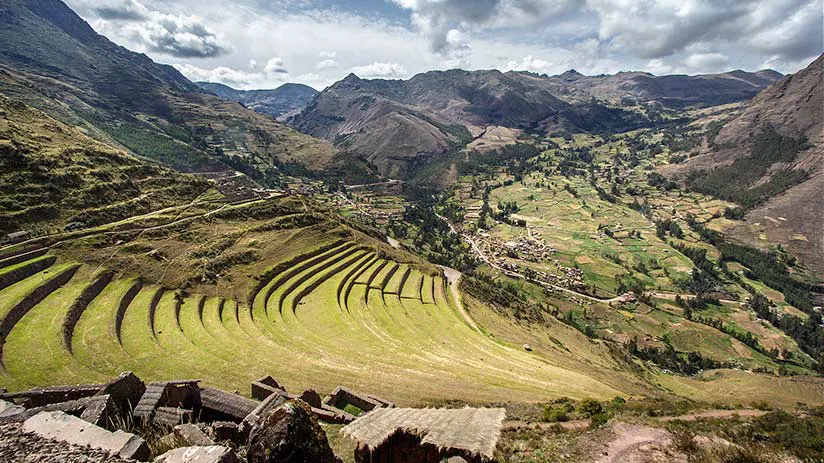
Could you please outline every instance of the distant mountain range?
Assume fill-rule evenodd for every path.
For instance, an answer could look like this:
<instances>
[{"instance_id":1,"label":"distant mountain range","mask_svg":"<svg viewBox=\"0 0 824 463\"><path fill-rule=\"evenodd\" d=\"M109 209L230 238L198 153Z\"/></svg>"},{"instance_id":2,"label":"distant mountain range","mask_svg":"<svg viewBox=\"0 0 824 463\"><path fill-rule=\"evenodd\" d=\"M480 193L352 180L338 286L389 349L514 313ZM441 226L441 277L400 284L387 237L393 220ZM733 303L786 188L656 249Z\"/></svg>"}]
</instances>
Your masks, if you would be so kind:
<instances>
[{"instance_id":1,"label":"distant mountain range","mask_svg":"<svg viewBox=\"0 0 824 463\"><path fill-rule=\"evenodd\" d=\"M753 73L739 70L718 74L696 75L673 75L657 76L644 72L623 72L612 75L584 76L573 69L562 74L550 77L545 75L541 76L525 72L513 73L523 79L532 79L535 84L549 89L558 97L573 103L595 97L600 100L614 104L657 103L665 107L677 109L717 105L750 99L760 91L782 77L782 74L773 70L763 70Z\"/></svg>"},{"instance_id":2,"label":"distant mountain range","mask_svg":"<svg viewBox=\"0 0 824 463\"><path fill-rule=\"evenodd\" d=\"M308 107L288 121L304 133L329 140L341 149L349 150L370 160L386 175L404 177L420 160L448 152L476 136L489 126L500 126L541 133L622 131L648 125L649 117L623 108L640 104L675 110L747 100L782 76L774 71L745 72L739 70L724 74L689 76L678 75L658 77L647 73L632 73L587 77L573 71L551 77L522 72L478 71L449 70L423 73L406 80L363 80L352 74L321 92Z\"/></svg>"},{"instance_id":3,"label":"distant mountain range","mask_svg":"<svg viewBox=\"0 0 824 463\"><path fill-rule=\"evenodd\" d=\"M648 126L656 121L654 111L636 111L633 104L664 110L747 100L781 76L774 71L742 72L697 76L657 76L638 72L588 77L572 71L553 77L520 72L450 70L423 73L406 80L363 80L352 74L319 93L306 86L289 84L274 90L239 91L220 84L191 82L170 66L157 64L144 55L122 48L100 35L60 0L7 0L0 5L0 78L5 96L22 101L71 126L77 126L94 138L184 171L240 170L264 183L282 173L338 175L345 166L346 177L372 177L373 165L385 176L403 178L445 153L455 152L494 125L532 133L618 132ZM261 113L287 119L299 132Z\"/></svg>"},{"instance_id":4,"label":"distant mountain range","mask_svg":"<svg viewBox=\"0 0 824 463\"><path fill-rule=\"evenodd\" d=\"M249 108L261 113L268 114L276 118L287 117L301 110L308 105L319 92L311 87L302 84L286 83L275 89L269 90L262 89L258 90L238 90L224 84L208 82L195 82L199 87L204 90L226 100L238 102Z\"/></svg>"}]
</instances>

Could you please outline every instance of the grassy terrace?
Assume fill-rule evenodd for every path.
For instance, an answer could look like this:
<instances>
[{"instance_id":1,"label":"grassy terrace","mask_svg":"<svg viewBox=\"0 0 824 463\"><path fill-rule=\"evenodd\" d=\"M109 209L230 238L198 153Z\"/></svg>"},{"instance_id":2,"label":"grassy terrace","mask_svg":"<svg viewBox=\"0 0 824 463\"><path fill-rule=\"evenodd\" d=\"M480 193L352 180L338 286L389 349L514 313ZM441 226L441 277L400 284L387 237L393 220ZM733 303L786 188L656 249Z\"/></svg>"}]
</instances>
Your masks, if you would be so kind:
<instances>
[{"instance_id":1,"label":"grassy terrace","mask_svg":"<svg viewBox=\"0 0 824 463\"><path fill-rule=\"evenodd\" d=\"M285 196L224 207L175 210L167 217L147 216L128 224L114 223L89 233L62 237L50 252L8 248L0 257L0 323L3 327L0 387L16 390L35 386L99 381L128 369L146 379L199 378L206 384L247 394L250 381L270 373L294 392L313 387L323 393L341 385L380 395L404 405L460 400L472 402L544 401L561 396L609 399L617 395L676 395L730 402L741 400L732 393L743 388L751 393L747 400L763 398L785 404L822 402L824 388L818 378L786 378L729 370L714 370L699 379L671 375L619 357L604 341L593 340L548 314L526 323L450 286L441 270L333 220L311 220L301 201ZM584 308L568 302L560 308L576 312L575 319L601 320L598 329L612 330L614 341L631 336L667 336L678 349L694 349L718 359L742 359L745 367L769 365L769 359L708 326L683 320L681 310L669 300L661 300L656 309L594 305ZM756 324L743 309L726 305L705 313L722 319L725 324L756 333L764 346L799 352L796 345L776 331ZM627 260L644 254L630 251Z\"/></svg>"},{"instance_id":2,"label":"grassy terrace","mask_svg":"<svg viewBox=\"0 0 824 463\"><path fill-rule=\"evenodd\" d=\"M616 395L643 392L644 387L613 370L616 365L578 333L562 326L525 328L503 318L469 298L464 302L479 324L495 328L496 335L470 325L443 276L414 264L400 264L378 256L374 250L346 241L304 250L289 269L274 275L248 303L195 293L185 294L123 276L114 277L90 302L85 300L79 320L69 334L74 350L70 353L64 340L64 320L87 288L101 276L101 269L83 264L66 284L51 290L13 325L4 346L1 385L13 390L37 385L99 381L128 368L146 379L194 377L229 390L247 391L250 380L269 373L294 390L310 387L328 391L340 384L385 395L404 404L451 399L487 402L545 400L557 396L609 398ZM780 400L786 397L773 391L777 381L801 401L819 401L823 392L820 382L718 371L714 381L699 381L662 375L655 380L660 386L683 395L725 400L725 384L744 385L754 396ZM59 273L77 264L57 263L0 291L0 316L7 318L10 310ZM672 333L673 343L690 343L703 326L697 325L690 330ZM530 342L536 352L527 352L504 338ZM576 359L553 355L558 344ZM719 351L741 348L734 343L716 346ZM661 315L648 314L653 325Z\"/></svg>"},{"instance_id":3,"label":"grassy terrace","mask_svg":"<svg viewBox=\"0 0 824 463\"><path fill-rule=\"evenodd\" d=\"M64 341L64 321L70 308L101 273L94 266L82 265L70 280L28 310L11 329L2 353L5 367L0 382L12 390L36 385L96 381L128 368L145 378L196 377L211 385L246 391L250 381L264 374L273 374L291 388L314 387L328 391L340 383L380 393L404 402L453 398L493 401L505 396L510 399L537 400L557 395L611 397L621 391L591 377L550 364L545 358L480 334L462 317L443 277L414 264L401 264L377 256L373 250L346 241L320 253L307 250L296 265L272 277L250 303L192 293L184 296L175 291L121 276L114 277L91 301L84 301L80 318L69 334L74 351L70 353ZM73 264L59 263L11 285L0 292L1 315L6 315L11 307L42 286L47 274L53 275Z\"/></svg>"}]
</instances>

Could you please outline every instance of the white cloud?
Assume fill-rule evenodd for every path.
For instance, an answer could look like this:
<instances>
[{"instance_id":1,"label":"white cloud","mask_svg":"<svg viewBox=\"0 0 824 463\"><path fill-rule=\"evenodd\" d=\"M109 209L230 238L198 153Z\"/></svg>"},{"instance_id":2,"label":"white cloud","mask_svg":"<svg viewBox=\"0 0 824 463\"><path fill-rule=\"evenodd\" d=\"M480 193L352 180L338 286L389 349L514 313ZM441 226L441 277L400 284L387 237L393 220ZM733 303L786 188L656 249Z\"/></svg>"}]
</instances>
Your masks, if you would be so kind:
<instances>
[{"instance_id":1,"label":"white cloud","mask_svg":"<svg viewBox=\"0 0 824 463\"><path fill-rule=\"evenodd\" d=\"M267 62L264 68L264 73L268 75L285 74L289 73L285 66L282 58L276 57L271 57Z\"/></svg>"},{"instance_id":2,"label":"white cloud","mask_svg":"<svg viewBox=\"0 0 824 463\"><path fill-rule=\"evenodd\" d=\"M688 66L695 69L704 70L721 70L727 68L729 63L729 58L721 53L697 53L691 55L686 58L685 63Z\"/></svg>"},{"instance_id":3,"label":"white cloud","mask_svg":"<svg viewBox=\"0 0 824 463\"><path fill-rule=\"evenodd\" d=\"M97 26L110 33L116 30L118 34L125 36L146 50L181 58L200 58L221 56L231 52L231 46L220 37L197 16L173 13L165 13L147 7L136 0L117 0L104 3L83 3L97 15Z\"/></svg>"},{"instance_id":4,"label":"white cloud","mask_svg":"<svg viewBox=\"0 0 824 463\"><path fill-rule=\"evenodd\" d=\"M325 59L319 62L318 62L314 69L321 70L334 68L338 65L337 64L336 60L332 59Z\"/></svg>"},{"instance_id":5,"label":"white cloud","mask_svg":"<svg viewBox=\"0 0 824 463\"><path fill-rule=\"evenodd\" d=\"M393 62L375 62L368 65L355 67L351 69L351 72L363 78L396 78L405 77L407 73L406 69L397 63Z\"/></svg>"},{"instance_id":6,"label":"white cloud","mask_svg":"<svg viewBox=\"0 0 824 463\"><path fill-rule=\"evenodd\" d=\"M255 70L256 69L258 64L256 60L252 59L250 60L249 61L249 68L253 70Z\"/></svg>"},{"instance_id":7,"label":"white cloud","mask_svg":"<svg viewBox=\"0 0 824 463\"><path fill-rule=\"evenodd\" d=\"M337 56L337 52L333 51L322 51L317 55L321 58L328 59L335 59Z\"/></svg>"},{"instance_id":8,"label":"white cloud","mask_svg":"<svg viewBox=\"0 0 824 463\"><path fill-rule=\"evenodd\" d=\"M203 68L188 64L174 64L173 66L185 76L193 81L205 81L222 83L237 88L242 89L259 84L263 79L263 75L259 73L251 73L237 70L227 67L218 67L209 69Z\"/></svg>"},{"instance_id":9,"label":"white cloud","mask_svg":"<svg viewBox=\"0 0 824 463\"><path fill-rule=\"evenodd\" d=\"M505 70L523 71L527 71L535 73L547 73L551 68L553 63L528 55L521 62L511 61L506 66Z\"/></svg>"}]
</instances>

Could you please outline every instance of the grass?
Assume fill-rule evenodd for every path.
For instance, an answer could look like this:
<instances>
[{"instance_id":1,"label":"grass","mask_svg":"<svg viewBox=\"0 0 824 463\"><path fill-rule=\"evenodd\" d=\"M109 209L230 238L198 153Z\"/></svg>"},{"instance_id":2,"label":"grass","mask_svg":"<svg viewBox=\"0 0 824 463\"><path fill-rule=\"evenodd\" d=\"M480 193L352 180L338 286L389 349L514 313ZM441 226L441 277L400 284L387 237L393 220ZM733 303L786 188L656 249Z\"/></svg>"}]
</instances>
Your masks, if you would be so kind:
<instances>
[{"instance_id":1,"label":"grass","mask_svg":"<svg viewBox=\"0 0 824 463\"><path fill-rule=\"evenodd\" d=\"M448 293L444 278L421 266L384 261L388 265L370 265L363 283L355 282L343 308L338 302L338 287L374 258L373 252L343 244L277 281L268 303L268 315L263 311L263 290L250 307L240 302L236 313L234 300L166 290L156 306L153 331L149 323L149 306L161 287L145 283L124 314L121 346L114 335L114 317L120 301L134 282L132 278L116 277L87 308L73 332L74 357L63 348L61 328L65 312L83 288L91 283L94 267L84 265L70 283L33 308L14 329L6 346L9 376L2 379L3 385L12 389L47 384L98 381L128 368L146 380L169 378L199 378L206 384L245 392L253 379L270 373L292 390L312 387L327 391L340 384L382 395L402 403L458 397L475 400L492 400L502 394L522 400L538 400L561 394L572 396L589 395L603 397L615 395L619 391L593 378L552 364L549 360L491 340L468 325ZM400 277L408 268L410 286L422 281L424 297L399 298ZM41 284L38 274L1 292L0 300L8 300ZM198 310L203 299L202 319Z\"/></svg>"}]
</instances>

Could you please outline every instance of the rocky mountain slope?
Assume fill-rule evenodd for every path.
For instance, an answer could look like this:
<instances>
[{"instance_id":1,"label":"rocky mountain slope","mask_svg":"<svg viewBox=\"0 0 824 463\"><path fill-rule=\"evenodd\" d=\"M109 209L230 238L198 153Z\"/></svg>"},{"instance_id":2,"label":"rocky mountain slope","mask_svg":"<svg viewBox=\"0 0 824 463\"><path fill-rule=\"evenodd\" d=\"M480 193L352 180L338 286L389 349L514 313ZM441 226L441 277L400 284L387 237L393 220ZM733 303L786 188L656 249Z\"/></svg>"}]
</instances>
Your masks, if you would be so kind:
<instances>
[{"instance_id":1,"label":"rocky mountain slope","mask_svg":"<svg viewBox=\"0 0 824 463\"><path fill-rule=\"evenodd\" d=\"M333 162L337 152L329 143L311 138L276 122L271 118L204 92L171 67L155 63L145 55L135 53L116 45L97 33L60 0L9 0L0 5L0 68L4 82L2 90L8 97L31 104L67 124L81 127L97 139L118 145L138 155L160 161L181 170L194 171L215 171L232 167L245 171L260 181L277 174L282 166L299 165L316 170L324 169Z\"/></svg>"},{"instance_id":2,"label":"rocky mountain slope","mask_svg":"<svg viewBox=\"0 0 824 463\"><path fill-rule=\"evenodd\" d=\"M752 98L760 91L782 77L781 73L771 70L764 70L752 73L739 70L719 74L697 75L672 75L658 76L645 72L623 72L612 75L584 76L573 69L562 74L550 77L521 72L510 73L514 77L547 87L556 96L570 102L581 102L594 98L614 104L641 104L657 103L668 108L679 109L687 107L711 106L746 100Z\"/></svg>"},{"instance_id":3,"label":"rocky mountain slope","mask_svg":"<svg viewBox=\"0 0 824 463\"><path fill-rule=\"evenodd\" d=\"M496 71L475 71L452 70L429 72L417 75L408 80L363 80L352 74L323 91L304 111L290 120L301 132L333 141L337 146L365 156L377 165L386 176L404 176L433 157L453 150L472 140L490 126L502 126L524 130L553 131L593 131L630 129L645 123L639 116L622 110L589 103L572 105L558 98L548 89L517 76Z\"/></svg>"},{"instance_id":4,"label":"rocky mountain slope","mask_svg":"<svg viewBox=\"0 0 824 463\"><path fill-rule=\"evenodd\" d=\"M402 177L433 157L449 152L478 136L488 127L499 126L541 133L623 131L647 125L651 121L641 114L619 108L620 104L654 103L673 108L718 104L749 99L781 75L772 71L748 73L742 71L706 76L655 76L645 73L623 73L612 76L587 77L572 71L552 78L523 72L475 71L451 70L422 73L407 80L364 80L352 75L326 89L301 113L289 120L302 132L332 141L338 146L367 157L387 175Z\"/></svg>"},{"instance_id":5,"label":"rocky mountain slope","mask_svg":"<svg viewBox=\"0 0 824 463\"><path fill-rule=\"evenodd\" d=\"M58 226L70 229L97 225L123 219L134 215L192 201L211 187L207 181L192 175L182 174L142 160L89 138L78 130L68 126L23 103L13 102L0 94L0 231L11 232L24 228Z\"/></svg>"},{"instance_id":6,"label":"rocky mountain slope","mask_svg":"<svg viewBox=\"0 0 824 463\"><path fill-rule=\"evenodd\" d=\"M195 82L200 88L221 98L226 100L238 102L250 109L279 118L283 116L288 116L301 110L308 105L319 92L311 87L302 84L286 83L275 89L245 90L238 90L223 84L208 82Z\"/></svg>"},{"instance_id":7,"label":"rocky mountain slope","mask_svg":"<svg viewBox=\"0 0 824 463\"><path fill-rule=\"evenodd\" d=\"M722 180L740 170L743 163L754 158L756 150L769 132L774 145L767 153L763 163L765 173L756 177L746 188L750 191L761 191L760 199L747 213L744 222L734 230L734 235L746 242L763 247L782 244L819 275L824 271L824 172L824 77L824 54L804 69L781 79L757 95L743 112L725 125L714 140L715 149L709 153L694 157L686 164L678 167L678 172L705 172Z\"/></svg>"}]
</instances>

